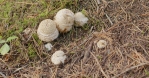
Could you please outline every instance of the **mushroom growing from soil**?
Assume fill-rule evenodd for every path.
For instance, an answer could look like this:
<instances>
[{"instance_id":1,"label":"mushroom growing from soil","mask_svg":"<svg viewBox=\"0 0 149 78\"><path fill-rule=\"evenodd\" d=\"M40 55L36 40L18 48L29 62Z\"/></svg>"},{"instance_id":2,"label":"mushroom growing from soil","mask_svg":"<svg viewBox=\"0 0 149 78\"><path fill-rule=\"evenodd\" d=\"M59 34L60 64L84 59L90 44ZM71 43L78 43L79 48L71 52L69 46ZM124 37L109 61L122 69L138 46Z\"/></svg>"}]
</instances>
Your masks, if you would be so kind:
<instances>
[{"instance_id":1,"label":"mushroom growing from soil","mask_svg":"<svg viewBox=\"0 0 149 78\"><path fill-rule=\"evenodd\" d=\"M42 21L41 22L39 25L38 30L37 28L37 32L39 39L41 39L43 41L50 42L48 41L53 41L55 39L59 36L59 33L56 27L56 23L52 20L50 19L46 19Z\"/></svg>"},{"instance_id":2,"label":"mushroom growing from soil","mask_svg":"<svg viewBox=\"0 0 149 78\"><path fill-rule=\"evenodd\" d=\"M87 24L88 19L82 12L78 12L76 13L75 14L75 23L76 25L74 26L78 27L83 26L86 22Z\"/></svg>"},{"instance_id":3,"label":"mushroom growing from soil","mask_svg":"<svg viewBox=\"0 0 149 78\"><path fill-rule=\"evenodd\" d=\"M71 10L67 9L61 9L61 10L57 12L56 16L54 18L55 23L56 22L58 30L63 33L70 31L72 28L73 23L74 25L74 14Z\"/></svg>"},{"instance_id":4,"label":"mushroom growing from soil","mask_svg":"<svg viewBox=\"0 0 149 78\"><path fill-rule=\"evenodd\" d=\"M45 43L45 49L46 47L47 51L50 51L52 48L53 47L51 43L47 43L46 45Z\"/></svg>"},{"instance_id":5,"label":"mushroom growing from soil","mask_svg":"<svg viewBox=\"0 0 149 78\"><path fill-rule=\"evenodd\" d=\"M97 47L100 49L105 48L107 44L107 41L103 40L99 40L97 43Z\"/></svg>"},{"instance_id":6,"label":"mushroom growing from soil","mask_svg":"<svg viewBox=\"0 0 149 78\"><path fill-rule=\"evenodd\" d=\"M56 51L51 57L52 64L53 62L56 66L57 65L61 63L64 63L65 59L67 58L64 52L60 50L58 51Z\"/></svg>"}]
</instances>

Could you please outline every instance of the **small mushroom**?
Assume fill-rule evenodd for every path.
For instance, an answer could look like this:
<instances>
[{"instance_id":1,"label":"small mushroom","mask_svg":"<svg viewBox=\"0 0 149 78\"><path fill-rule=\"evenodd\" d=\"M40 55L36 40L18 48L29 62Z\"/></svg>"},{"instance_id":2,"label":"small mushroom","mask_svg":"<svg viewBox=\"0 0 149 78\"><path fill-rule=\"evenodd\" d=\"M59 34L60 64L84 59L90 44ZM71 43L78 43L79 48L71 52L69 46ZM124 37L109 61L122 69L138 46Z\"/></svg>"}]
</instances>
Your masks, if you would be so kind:
<instances>
[{"instance_id":1,"label":"small mushroom","mask_svg":"<svg viewBox=\"0 0 149 78\"><path fill-rule=\"evenodd\" d=\"M53 47L51 43L47 43L46 45L45 43L45 49L46 47L47 51L50 51L52 48Z\"/></svg>"},{"instance_id":2,"label":"small mushroom","mask_svg":"<svg viewBox=\"0 0 149 78\"><path fill-rule=\"evenodd\" d=\"M78 12L76 13L75 14L75 23L76 25L74 26L78 27L83 26L86 22L87 24L88 19L82 12Z\"/></svg>"},{"instance_id":3,"label":"small mushroom","mask_svg":"<svg viewBox=\"0 0 149 78\"><path fill-rule=\"evenodd\" d=\"M97 47L100 49L105 48L107 44L107 41L103 40L99 40L97 43Z\"/></svg>"},{"instance_id":4,"label":"small mushroom","mask_svg":"<svg viewBox=\"0 0 149 78\"><path fill-rule=\"evenodd\" d=\"M53 62L56 66L57 65L61 63L64 63L65 59L67 58L64 52L60 50L58 51L56 51L51 57L52 64Z\"/></svg>"},{"instance_id":5,"label":"small mushroom","mask_svg":"<svg viewBox=\"0 0 149 78\"><path fill-rule=\"evenodd\" d=\"M74 14L71 10L67 9L61 9L61 10L57 12L56 16L54 18L55 23L56 22L58 30L63 33L70 31L72 28L73 23L74 25Z\"/></svg>"},{"instance_id":6,"label":"small mushroom","mask_svg":"<svg viewBox=\"0 0 149 78\"><path fill-rule=\"evenodd\" d=\"M48 41L53 41L55 39L59 36L59 33L56 27L56 23L52 20L50 19L46 19L42 21L39 25L38 30L37 28L37 32L39 39L41 39L43 41L50 42Z\"/></svg>"}]
</instances>

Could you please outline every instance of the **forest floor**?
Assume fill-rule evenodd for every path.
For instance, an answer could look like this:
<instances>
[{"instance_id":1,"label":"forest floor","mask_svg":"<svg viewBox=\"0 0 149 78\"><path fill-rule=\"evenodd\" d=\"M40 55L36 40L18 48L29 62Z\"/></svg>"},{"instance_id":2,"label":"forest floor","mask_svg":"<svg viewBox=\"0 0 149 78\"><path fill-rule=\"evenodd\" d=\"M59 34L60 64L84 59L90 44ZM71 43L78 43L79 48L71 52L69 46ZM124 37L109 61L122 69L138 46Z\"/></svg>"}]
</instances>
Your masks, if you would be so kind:
<instances>
[{"instance_id":1,"label":"forest floor","mask_svg":"<svg viewBox=\"0 0 149 78\"><path fill-rule=\"evenodd\" d=\"M149 0L102 0L98 2L100 0L37 0L39 1L33 0L0 0L0 36L4 39L16 35L18 38L7 43L10 47L9 53L5 55L0 55L0 78L145 78L149 77ZM47 51L44 46L47 43L40 40L39 41L36 31L40 22L45 19L51 19L55 16L56 12L63 8L67 8L71 10L76 13L76 12L80 11L84 12L89 19L88 23L82 27L76 27L74 26L70 32L64 34L60 34L58 38L50 43L54 46L51 51ZM54 65L51 61L51 55L58 50L62 50L67 54L67 59L64 64ZM102 39L106 40L108 43L106 47L102 49L98 48L96 42ZM26 28L31 29L30 34L25 34L24 31ZM0 48L1 46L4 44L0 44Z\"/></svg>"}]
</instances>

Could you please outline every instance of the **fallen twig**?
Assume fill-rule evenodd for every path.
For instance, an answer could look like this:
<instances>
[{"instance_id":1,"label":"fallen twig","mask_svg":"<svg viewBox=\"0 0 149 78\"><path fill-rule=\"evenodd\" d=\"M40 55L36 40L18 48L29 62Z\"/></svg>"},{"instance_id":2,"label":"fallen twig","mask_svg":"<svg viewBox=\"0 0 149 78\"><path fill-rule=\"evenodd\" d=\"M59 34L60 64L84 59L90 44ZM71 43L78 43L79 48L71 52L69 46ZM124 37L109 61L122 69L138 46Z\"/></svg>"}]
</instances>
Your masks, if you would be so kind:
<instances>
[{"instance_id":1,"label":"fallen twig","mask_svg":"<svg viewBox=\"0 0 149 78\"><path fill-rule=\"evenodd\" d=\"M39 3L34 3L22 2L15 2L18 4L26 4L33 5L37 5Z\"/></svg>"},{"instance_id":2,"label":"fallen twig","mask_svg":"<svg viewBox=\"0 0 149 78\"><path fill-rule=\"evenodd\" d=\"M113 24L113 23L108 15L106 14L107 19L108 19L111 24L112 26Z\"/></svg>"},{"instance_id":3,"label":"fallen twig","mask_svg":"<svg viewBox=\"0 0 149 78\"><path fill-rule=\"evenodd\" d=\"M24 66L16 69L13 73L15 73L20 70L26 67L27 65Z\"/></svg>"},{"instance_id":4,"label":"fallen twig","mask_svg":"<svg viewBox=\"0 0 149 78\"><path fill-rule=\"evenodd\" d=\"M89 47L88 45L87 49L84 54L83 63L85 63L87 58L88 58L93 44L91 40Z\"/></svg>"},{"instance_id":5,"label":"fallen twig","mask_svg":"<svg viewBox=\"0 0 149 78\"><path fill-rule=\"evenodd\" d=\"M100 4L101 3L100 0L97 0L97 3Z\"/></svg>"},{"instance_id":6,"label":"fallen twig","mask_svg":"<svg viewBox=\"0 0 149 78\"><path fill-rule=\"evenodd\" d=\"M145 63L142 63L138 65L130 67L131 68L128 68L119 74L111 78L116 78L125 73L131 70L141 66L148 65L149 65L149 62Z\"/></svg>"},{"instance_id":7,"label":"fallen twig","mask_svg":"<svg viewBox=\"0 0 149 78\"><path fill-rule=\"evenodd\" d=\"M51 78L56 78L57 73L58 69L58 67L57 65L55 71L52 75Z\"/></svg>"},{"instance_id":8,"label":"fallen twig","mask_svg":"<svg viewBox=\"0 0 149 78\"><path fill-rule=\"evenodd\" d=\"M101 66L98 60L94 54L90 52L92 56L93 56L96 61L98 65L100 70L102 73L106 78L110 78L110 77L106 75Z\"/></svg>"},{"instance_id":9,"label":"fallen twig","mask_svg":"<svg viewBox=\"0 0 149 78\"><path fill-rule=\"evenodd\" d=\"M3 78L7 78L1 71L0 74Z\"/></svg>"}]
</instances>

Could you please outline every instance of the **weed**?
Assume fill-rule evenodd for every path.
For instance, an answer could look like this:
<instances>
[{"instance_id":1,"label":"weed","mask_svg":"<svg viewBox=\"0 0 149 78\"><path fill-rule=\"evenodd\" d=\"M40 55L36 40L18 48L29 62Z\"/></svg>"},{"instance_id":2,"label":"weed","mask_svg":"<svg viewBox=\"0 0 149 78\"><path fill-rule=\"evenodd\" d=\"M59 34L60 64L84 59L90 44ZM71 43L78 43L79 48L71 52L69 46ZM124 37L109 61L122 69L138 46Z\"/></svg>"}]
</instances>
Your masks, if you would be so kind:
<instances>
[{"instance_id":1,"label":"weed","mask_svg":"<svg viewBox=\"0 0 149 78\"><path fill-rule=\"evenodd\" d=\"M32 35L33 37L39 45L42 44L42 41L39 39L37 34L35 33Z\"/></svg>"},{"instance_id":2,"label":"weed","mask_svg":"<svg viewBox=\"0 0 149 78\"><path fill-rule=\"evenodd\" d=\"M100 55L96 57L100 60L102 59L102 56L101 57Z\"/></svg>"},{"instance_id":3,"label":"weed","mask_svg":"<svg viewBox=\"0 0 149 78\"><path fill-rule=\"evenodd\" d=\"M34 45L29 44L28 51L28 55L30 59L31 57L31 59L37 56L36 52L34 51L36 51L33 46Z\"/></svg>"},{"instance_id":4,"label":"weed","mask_svg":"<svg viewBox=\"0 0 149 78\"><path fill-rule=\"evenodd\" d=\"M89 30L90 28L90 26L86 24L82 27L84 31L85 30Z\"/></svg>"},{"instance_id":5,"label":"weed","mask_svg":"<svg viewBox=\"0 0 149 78\"><path fill-rule=\"evenodd\" d=\"M6 39L7 40L2 40L2 36L0 36L0 43L3 44L4 44L0 49L1 56L2 55L4 55L8 53L10 49L9 45L6 43L10 42L10 41L15 39L19 37L15 36L12 36Z\"/></svg>"},{"instance_id":6,"label":"weed","mask_svg":"<svg viewBox=\"0 0 149 78\"><path fill-rule=\"evenodd\" d=\"M145 74L149 77L149 71L145 70Z\"/></svg>"}]
</instances>

